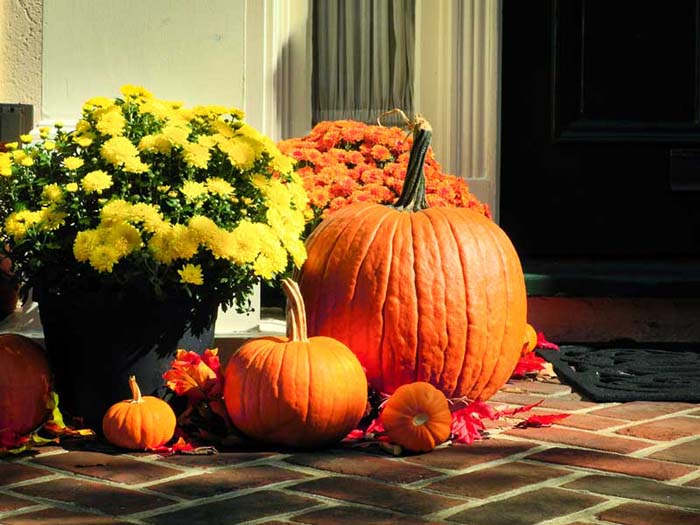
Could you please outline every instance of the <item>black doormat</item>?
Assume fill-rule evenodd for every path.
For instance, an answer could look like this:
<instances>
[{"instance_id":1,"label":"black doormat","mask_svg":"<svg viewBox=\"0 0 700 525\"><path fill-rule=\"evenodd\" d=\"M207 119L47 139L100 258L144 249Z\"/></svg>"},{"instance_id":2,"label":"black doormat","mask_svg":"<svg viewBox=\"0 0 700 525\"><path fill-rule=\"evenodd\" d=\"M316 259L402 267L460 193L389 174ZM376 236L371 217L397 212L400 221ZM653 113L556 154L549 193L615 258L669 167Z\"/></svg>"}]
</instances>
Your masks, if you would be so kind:
<instances>
[{"instance_id":1,"label":"black doormat","mask_svg":"<svg viewBox=\"0 0 700 525\"><path fill-rule=\"evenodd\" d=\"M552 364L559 378L590 399L597 402L660 401L687 402L700 402L700 343L694 347L675 347L671 346L639 347L617 345L613 347L581 346L561 346L559 351L538 349L537 353Z\"/></svg>"}]
</instances>

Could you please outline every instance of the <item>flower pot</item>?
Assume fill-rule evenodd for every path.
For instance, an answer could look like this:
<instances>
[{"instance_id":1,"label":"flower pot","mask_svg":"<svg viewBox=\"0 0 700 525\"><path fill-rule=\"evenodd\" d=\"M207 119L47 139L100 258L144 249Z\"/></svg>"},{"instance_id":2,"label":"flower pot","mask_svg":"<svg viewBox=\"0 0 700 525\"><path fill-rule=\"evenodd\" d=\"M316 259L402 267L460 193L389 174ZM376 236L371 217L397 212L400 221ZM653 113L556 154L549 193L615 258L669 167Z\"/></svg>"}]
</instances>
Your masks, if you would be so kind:
<instances>
[{"instance_id":1,"label":"flower pot","mask_svg":"<svg viewBox=\"0 0 700 525\"><path fill-rule=\"evenodd\" d=\"M111 405L129 397L128 377L135 374L143 394L166 398L168 393L162 374L169 369L177 349L182 348L200 353L213 345L217 304L211 304L193 311L191 304L182 298L162 300L143 290L133 289L122 289L109 293L105 291L55 295L41 291L35 295L44 332L45 343L54 374L54 387L58 394L61 408L66 414L83 418L84 424L95 430L100 431L103 414ZM193 329L195 316L202 331Z\"/></svg>"}]
</instances>

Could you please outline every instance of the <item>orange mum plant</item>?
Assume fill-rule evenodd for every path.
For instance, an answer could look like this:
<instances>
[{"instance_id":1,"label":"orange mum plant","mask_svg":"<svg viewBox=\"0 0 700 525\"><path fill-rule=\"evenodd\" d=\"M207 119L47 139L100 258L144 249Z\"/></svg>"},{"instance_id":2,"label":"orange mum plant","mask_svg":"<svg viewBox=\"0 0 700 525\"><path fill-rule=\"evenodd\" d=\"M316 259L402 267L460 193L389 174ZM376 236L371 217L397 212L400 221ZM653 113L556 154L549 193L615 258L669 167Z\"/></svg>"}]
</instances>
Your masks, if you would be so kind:
<instances>
[{"instance_id":1,"label":"orange mum plant","mask_svg":"<svg viewBox=\"0 0 700 525\"><path fill-rule=\"evenodd\" d=\"M281 152L297 161L296 170L301 177L310 199L311 214L308 221L312 229L324 218L351 203L363 201L390 204L400 197L413 139L402 128L367 124L348 120L321 122L315 126L307 136L285 140L278 145ZM430 206L450 206L471 208L487 217L491 217L489 208L470 193L467 182L462 178L444 173L430 148L425 161L426 197Z\"/></svg>"}]
</instances>

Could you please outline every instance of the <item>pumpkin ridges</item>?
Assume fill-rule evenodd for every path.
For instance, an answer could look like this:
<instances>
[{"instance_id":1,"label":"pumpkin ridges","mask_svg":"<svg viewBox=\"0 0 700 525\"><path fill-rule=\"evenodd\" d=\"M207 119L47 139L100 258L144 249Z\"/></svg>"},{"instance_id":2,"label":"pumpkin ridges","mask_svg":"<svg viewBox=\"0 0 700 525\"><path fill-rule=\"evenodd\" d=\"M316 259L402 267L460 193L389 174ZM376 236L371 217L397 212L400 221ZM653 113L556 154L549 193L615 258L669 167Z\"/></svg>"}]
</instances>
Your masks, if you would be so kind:
<instances>
[{"instance_id":1,"label":"pumpkin ridges","mask_svg":"<svg viewBox=\"0 0 700 525\"><path fill-rule=\"evenodd\" d=\"M393 256L387 282L387 291L382 312L384 319L384 337L378 352L382 354L381 360L382 368L378 370L379 376L373 375L374 371L368 370L371 375L370 382L381 391L391 393L400 385L414 380L414 369L401 364L405 361L412 363L416 360L418 313L414 287L404 284L415 282L413 244L410 215L406 213L396 214L397 228L392 245Z\"/></svg>"},{"instance_id":2,"label":"pumpkin ridges","mask_svg":"<svg viewBox=\"0 0 700 525\"><path fill-rule=\"evenodd\" d=\"M446 364L439 388L449 397L452 397L458 386L459 376L464 364L469 336L469 317L466 272L467 261L463 252L460 248L460 241L454 225L441 208L430 208L430 216L437 215L441 216L442 224L449 228L454 248L454 254L459 261L458 271L463 287L458 284L450 289L448 296L459 295L452 303L451 313L448 317L448 321L456 325L450 332L449 338L451 350L450 355L446 357Z\"/></svg>"},{"instance_id":3,"label":"pumpkin ridges","mask_svg":"<svg viewBox=\"0 0 700 525\"><path fill-rule=\"evenodd\" d=\"M350 336L352 332L352 323L347 306L351 302L358 269L361 265L362 260L358 257L362 242L367 240L361 237L358 233L365 231L367 227L372 227L374 222L385 213L385 209L377 204L353 209L357 214L352 223L343 233L343 237L337 240L327 256L326 271L316 283L317 286L324 287L330 284L334 289L334 294L323 294L315 312L317 318L316 329L311 335L329 335L349 346ZM344 317L341 321L334 323L335 329L332 334L327 330L326 321L340 314ZM366 248L361 251L366 254ZM337 221L338 214L334 214ZM311 288L307 286L305 290Z\"/></svg>"},{"instance_id":4,"label":"pumpkin ridges","mask_svg":"<svg viewBox=\"0 0 700 525\"><path fill-rule=\"evenodd\" d=\"M308 258L304 264L305 271L299 276L299 288L305 288L304 294L307 310L320 313L307 319L309 335L315 335L319 333L320 325L322 320L320 303L323 296L323 291L320 284L327 272L333 250L326 250L324 257ZM342 218L349 213L354 213L353 209L348 207L340 210L331 218L321 222L314 230L306 241L307 254L313 252L315 244L320 239L327 245L335 246L338 238L351 226L354 221L343 222ZM309 279L309 275L313 275L316 283L310 286L304 286L304 281ZM363 206L359 204L355 206Z\"/></svg>"},{"instance_id":5,"label":"pumpkin ridges","mask_svg":"<svg viewBox=\"0 0 700 525\"><path fill-rule=\"evenodd\" d=\"M468 219L473 218L467 213L454 214L450 217L454 222L453 230L457 235L461 257L467 262L463 267L463 276L466 287L467 336L467 344L465 349L464 360L465 364L457 380L455 390L460 395L466 395L471 389L481 371L483 353L486 351L488 342L483 320L487 318L488 312L487 296L485 287L481 283L482 246L480 245ZM453 396L454 392L448 395Z\"/></svg>"},{"instance_id":6,"label":"pumpkin ridges","mask_svg":"<svg viewBox=\"0 0 700 525\"><path fill-rule=\"evenodd\" d=\"M484 387L489 382L501 356L503 340L503 326L507 320L506 313L508 299L506 290L508 277L504 266L503 257L500 247L494 237L491 228L486 227L475 220L471 227L476 230L478 239L489 245L489 249L482 250L482 256L481 267L487 269L489 275L482 275L481 279L487 295L487 340L486 347L492 349L481 353L481 366L478 378L467 395L471 399L479 398Z\"/></svg>"},{"instance_id":7,"label":"pumpkin ridges","mask_svg":"<svg viewBox=\"0 0 700 525\"><path fill-rule=\"evenodd\" d=\"M504 327L503 341L501 351L503 361L510 360L512 364L509 368L504 365L497 368L481 394L480 399L488 399L507 381L515 367L520 356L527 316L527 301L517 301L518 296L526 296L524 279L515 280L509 277L506 281L509 296L507 305L511 310L506 318L508 322ZM498 243L499 248L506 263L508 275L522 275L522 269L514 247L503 231L494 232L502 237Z\"/></svg>"},{"instance_id":8,"label":"pumpkin ridges","mask_svg":"<svg viewBox=\"0 0 700 525\"><path fill-rule=\"evenodd\" d=\"M419 318L430 322L419 323L418 332L419 346L422 350L417 353L416 370L416 381L423 381L436 384L444 367L444 351L447 346L447 338L445 332L447 312L445 306L445 289L444 274L434 270L442 265L440 250L432 248L437 245L436 234L430 221L425 213L415 213L411 215L415 257L414 262L416 276L415 283L419 314Z\"/></svg>"},{"instance_id":9,"label":"pumpkin ridges","mask_svg":"<svg viewBox=\"0 0 700 525\"><path fill-rule=\"evenodd\" d=\"M390 209L375 205L372 210L376 210L372 217L376 216L372 230L366 233L364 228L358 229L350 246L353 253L357 255L360 261L354 273L348 273L348 283L352 290L352 295L349 302L344 309L346 313L348 330L346 338L340 337L336 338L353 350L357 348L364 349L376 347L369 344L370 338L368 334L378 319L368 318L368 313L381 311L379 304L384 302L385 294L375 293L367 293L366 298L363 294L364 286L370 286L382 278L377 273L378 268L372 264L372 258L369 253L377 253L372 248L376 241L385 242L379 235L387 221L391 224L393 214ZM379 369L379 356L377 352L371 352L363 351L361 362L366 368ZM352 324L358 319L362 319L364 324L362 330L352 330ZM359 237L363 245L359 248L354 248L354 242ZM367 297L374 298L376 305L372 305L368 308ZM386 258L382 256L377 257L378 262Z\"/></svg>"}]
</instances>

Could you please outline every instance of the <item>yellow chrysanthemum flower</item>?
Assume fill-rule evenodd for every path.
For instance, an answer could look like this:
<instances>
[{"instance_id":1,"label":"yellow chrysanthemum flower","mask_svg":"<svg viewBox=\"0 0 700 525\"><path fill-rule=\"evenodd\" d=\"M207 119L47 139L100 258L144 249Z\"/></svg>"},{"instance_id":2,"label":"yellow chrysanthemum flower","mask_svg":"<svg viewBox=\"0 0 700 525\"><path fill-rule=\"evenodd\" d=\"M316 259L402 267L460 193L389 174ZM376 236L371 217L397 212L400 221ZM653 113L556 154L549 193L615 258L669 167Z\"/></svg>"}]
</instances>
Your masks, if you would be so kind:
<instances>
[{"instance_id":1,"label":"yellow chrysanthemum flower","mask_svg":"<svg viewBox=\"0 0 700 525\"><path fill-rule=\"evenodd\" d=\"M121 87L120 91L125 98L133 100L139 103L144 102L153 98L153 94L148 90L141 86L126 84Z\"/></svg>"},{"instance_id":2,"label":"yellow chrysanthemum flower","mask_svg":"<svg viewBox=\"0 0 700 525\"><path fill-rule=\"evenodd\" d=\"M32 142L33 138L31 134L23 134L19 136L20 140L20 141L25 144L28 144Z\"/></svg>"},{"instance_id":3,"label":"yellow chrysanthemum flower","mask_svg":"<svg viewBox=\"0 0 700 525\"><path fill-rule=\"evenodd\" d=\"M30 167L34 165L34 159L28 156L25 156L20 162L21 165L25 167Z\"/></svg>"},{"instance_id":4,"label":"yellow chrysanthemum flower","mask_svg":"<svg viewBox=\"0 0 700 525\"><path fill-rule=\"evenodd\" d=\"M49 231L57 229L64 225L67 214L59 211L51 206L46 206L40 212L41 216L39 222L41 230L45 231Z\"/></svg>"},{"instance_id":5,"label":"yellow chrysanthemum flower","mask_svg":"<svg viewBox=\"0 0 700 525\"><path fill-rule=\"evenodd\" d=\"M45 151L51 151L55 150L56 144L55 142L50 140L45 140L42 145Z\"/></svg>"},{"instance_id":6,"label":"yellow chrysanthemum flower","mask_svg":"<svg viewBox=\"0 0 700 525\"><path fill-rule=\"evenodd\" d=\"M190 220L188 224L189 230L193 232L200 244L205 245L209 245L216 235L219 229L212 219L201 215L194 215Z\"/></svg>"},{"instance_id":7,"label":"yellow chrysanthemum flower","mask_svg":"<svg viewBox=\"0 0 700 525\"><path fill-rule=\"evenodd\" d=\"M231 165L236 168L244 170L252 167L255 161L256 155L255 150L250 143L242 138L234 138L234 139L223 141L218 141L217 144L219 150L226 154Z\"/></svg>"},{"instance_id":8,"label":"yellow chrysanthemum flower","mask_svg":"<svg viewBox=\"0 0 700 525\"><path fill-rule=\"evenodd\" d=\"M140 107L140 113L148 113L161 120L171 119L177 116L177 113L170 102L154 98L144 102Z\"/></svg>"},{"instance_id":9,"label":"yellow chrysanthemum flower","mask_svg":"<svg viewBox=\"0 0 700 525\"><path fill-rule=\"evenodd\" d=\"M78 169L84 165L84 159L77 157L66 157L63 162L63 166L67 169L73 171Z\"/></svg>"},{"instance_id":10,"label":"yellow chrysanthemum flower","mask_svg":"<svg viewBox=\"0 0 700 525\"><path fill-rule=\"evenodd\" d=\"M185 181L180 189L180 191L185 197L187 201L191 202L196 200L201 197L207 193L207 185L203 183L194 181L188 181Z\"/></svg>"},{"instance_id":11,"label":"yellow chrysanthemum flower","mask_svg":"<svg viewBox=\"0 0 700 525\"><path fill-rule=\"evenodd\" d=\"M234 189L230 183L218 177L214 177L206 179L206 186L208 191L225 197L233 193Z\"/></svg>"},{"instance_id":12,"label":"yellow chrysanthemum flower","mask_svg":"<svg viewBox=\"0 0 700 525\"><path fill-rule=\"evenodd\" d=\"M90 112L96 109L101 109L108 108L114 105L114 100L110 98L102 96L97 96L89 99L84 103L82 107L83 111ZM82 131L75 127L79 132Z\"/></svg>"},{"instance_id":13,"label":"yellow chrysanthemum flower","mask_svg":"<svg viewBox=\"0 0 700 525\"><path fill-rule=\"evenodd\" d=\"M142 240L139 232L133 225L124 222L113 225L109 227L101 228L101 237L105 245L112 246L116 249L119 254L120 258L129 254L140 247Z\"/></svg>"},{"instance_id":14,"label":"yellow chrysanthemum flower","mask_svg":"<svg viewBox=\"0 0 700 525\"><path fill-rule=\"evenodd\" d=\"M192 264L186 264L182 269L178 270L182 283L198 285L203 285L204 283L202 271L201 266Z\"/></svg>"},{"instance_id":15,"label":"yellow chrysanthemum flower","mask_svg":"<svg viewBox=\"0 0 700 525\"><path fill-rule=\"evenodd\" d=\"M120 106L115 105L106 109L96 112L97 119L96 128L101 134L112 136L119 136L123 135L126 120L121 110Z\"/></svg>"},{"instance_id":16,"label":"yellow chrysanthemum flower","mask_svg":"<svg viewBox=\"0 0 700 525\"><path fill-rule=\"evenodd\" d=\"M133 173L140 173L148 170L148 166L141 161L138 155L138 150L131 142L128 138L121 136L116 137L112 137L103 144L100 149L100 153L105 160L116 167L124 167L125 171Z\"/></svg>"},{"instance_id":17,"label":"yellow chrysanthemum flower","mask_svg":"<svg viewBox=\"0 0 700 525\"><path fill-rule=\"evenodd\" d=\"M119 261L119 250L113 246L111 246L100 244L92 251L89 258L89 262L92 267L99 272L104 273L111 273L115 264Z\"/></svg>"},{"instance_id":18,"label":"yellow chrysanthemum flower","mask_svg":"<svg viewBox=\"0 0 700 525\"><path fill-rule=\"evenodd\" d=\"M55 183L45 185L42 191L42 199L47 202L54 203L59 202L62 197L62 191L59 185Z\"/></svg>"},{"instance_id":19,"label":"yellow chrysanthemum flower","mask_svg":"<svg viewBox=\"0 0 700 525\"><path fill-rule=\"evenodd\" d=\"M95 248L100 244L100 241L98 232L94 230L85 230L87 231L82 231L77 234L73 244L73 253L76 260L80 262L87 262Z\"/></svg>"},{"instance_id":20,"label":"yellow chrysanthemum flower","mask_svg":"<svg viewBox=\"0 0 700 525\"><path fill-rule=\"evenodd\" d=\"M183 146L188 143L189 130L184 127L170 124L165 126L162 130L162 134L174 145Z\"/></svg>"},{"instance_id":21,"label":"yellow chrysanthemum flower","mask_svg":"<svg viewBox=\"0 0 700 525\"><path fill-rule=\"evenodd\" d=\"M14 162L17 163L21 162L21 160L27 157L27 155L25 151L21 150L15 150L10 153L10 154Z\"/></svg>"},{"instance_id":22,"label":"yellow chrysanthemum flower","mask_svg":"<svg viewBox=\"0 0 700 525\"><path fill-rule=\"evenodd\" d=\"M137 203L132 206L130 214L131 213L132 220L141 222L143 230L147 232L154 233L162 229L165 223L162 215L157 207L151 204L143 203Z\"/></svg>"},{"instance_id":23,"label":"yellow chrysanthemum flower","mask_svg":"<svg viewBox=\"0 0 700 525\"><path fill-rule=\"evenodd\" d=\"M239 264L244 264L253 262L258 256L260 252L261 245L256 226L249 221L245 220L239 223L237 227L233 230L231 238L229 239L231 243L230 250L232 254L232 260Z\"/></svg>"},{"instance_id":24,"label":"yellow chrysanthemum flower","mask_svg":"<svg viewBox=\"0 0 700 525\"><path fill-rule=\"evenodd\" d=\"M113 183L111 175L101 170L95 170L84 176L81 182L82 188L88 193L96 193L100 194L105 190L111 187Z\"/></svg>"},{"instance_id":25,"label":"yellow chrysanthemum flower","mask_svg":"<svg viewBox=\"0 0 700 525\"><path fill-rule=\"evenodd\" d=\"M210 136L206 135L202 135L197 138L197 144L198 144L208 149L212 148L216 145L216 141Z\"/></svg>"},{"instance_id":26,"label":"yellow chrysanthemum flower","mask_svg":"<svg viewBox=\"0 0 700 525\"><path fill-rule=\"evenodd\" d=\"M65 185L65 190L68 192L73 193L77 191L78 191L78 184L74 182L72 182Z\"/></svg>"},{"instance_id":27,"label":"yellow chrysanthemum flower","mask_svg":"<svg viewBox=\"0 0 700 525\"><path fill-rule=\"evenodd\" d=\"M91 134L84 135L77 135L73 137L73 141L81 147L85 148L91 145L94 140L94 136Z\"/></svg>"},{"instance_id":28,"label":"yellow chrysanthemum flower","mask_svg":"<svg viewBox=\"0 0 700 525\"><path fill-rule=\"evenodd\" d=\"M6 153L0 152L0 176L8 177L12 175L12 159L10 154Z\"/></svg>"},{"instance_id":29,"label":"yellow chrysanthemum flower","mask_svg":"<svg viewBox=\"0 0 700 525\"><path fill-rule=\"evenodd\" d=\"M14 237L16 241L22 239L26 234L28 229L34 226L40 222L42 218L42 211L21 210L17 212L10 214L5 221L5 232Z\"/></svg>"},{"instance_id":30,"label":"yellow chrysanthemum flower","mask_svg":"<svg viewBox=\"0 0 700 525\"><path fill-rule=\"evenodd\" d=\"M205 169L207 168L210 157L209 150L204 146L197 143L191 143L187 142L183 147L184 160L188 165L196 168Z\"/></svg>"},{"instance_id":31,"label":"yellow chrysanthemum flower","mask_svg":"<svg viewBox=\"0 0 700 525\"><path fill-rule=\"evenodd\" d=\"M121 199L113 199L104 205L100 213L101 222L104 224L112 224L121 222L125 222L133 216L133 205Z\"/></svg>"},{"instance_id":32,"label":"yellow chrysanthemum flower","mask_svg":"<svg viewBox=\"0 0 700 525\"><path fill-rule=\"evenodd\" d=\"M17 149L19 145L18 146L18 142L14 141L13 142L9 142L5 144L5 147L7 151L11 152Z\"/></svg>"},{"instance_id":33,"label":"yellow chrysanthemum flower","mask_svg":"<svg viewBox=\"0 0 700 525\"><path fill-rule=\"evenodd\" d=\"M199 245L196 235L183 225L173 225L156 232L150 240L148 246L157 261L167 264L178 258L189 259L197 252Z\"/></svg>"}]
</instances>

